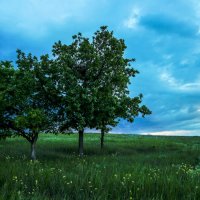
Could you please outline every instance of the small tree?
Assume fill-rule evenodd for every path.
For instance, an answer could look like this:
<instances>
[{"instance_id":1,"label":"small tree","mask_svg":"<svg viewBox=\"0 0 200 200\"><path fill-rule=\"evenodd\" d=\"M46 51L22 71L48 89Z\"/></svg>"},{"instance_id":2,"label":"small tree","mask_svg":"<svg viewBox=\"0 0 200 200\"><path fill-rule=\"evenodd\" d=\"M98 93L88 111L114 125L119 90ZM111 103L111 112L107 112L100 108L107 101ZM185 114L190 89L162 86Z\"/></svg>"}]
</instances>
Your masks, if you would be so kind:
<instances>
[{"instance_id":1,"label":"small tree","mask_svg":"<svg viewBox=\"0 0 200 200\"><path fill-rule=\"evenodd\" d=\"M113 35L113 32L109 32L106 26L100 28L100 30L95 33L92 44L95 50L96 55L99 59L97 70L97 74L94 78L96 83L97 91L98 89L97 98L94 114L95 118L94 119L93 124L96 124L96 128L101 130L101 148L103 148L104 134L109 131L111 127L116 126L121 118L128 120L129 122L133 122L135 117L136 117L141 113L143 117L148 114L151 114L151 111L144 105L140 105L142 101L142 95L137 95L139 96L133 98L129 97L129 93L128 86L130 83L130 78L135 76L138 72L138 71L131 67L131 62L135 62L135 59L128 59L124 58L124 54L126 47L124 40L115 38Z\"/></svg>"},{"instance_id":2,"label":"small tree","mask_svg":"<svg viewBox=\"0 0 200 200\"><path fill-rule=\"evenodd\" d=\"M27 140L31 145L31 159L35 160L36 158L35 148L39 133L44 132L54 127L55 121L56 110L52 108L50 101L47 94L50 94L51 98L58 95L53 95L54 90L51 91L51 87L52 81L46 81L44 85L41 84L45 77L49 80L49 78L46 74L46 70L45 67L51 64L46 62L48 62L48 56L42 56L40 61L35 57L30 54L27 55L19 50L17 52L18 56L16 69L10 62L1 62L1 69L4 73L4 79L0 80L5 84L2 84L0 96L2 102L0 106L1 128L0 126L1 132L9 131L13 135L21 136Z\"/></svg>"},{"instance_id":3,"label":"small tree","mask_svg":"<svg viewBox=\"0 0 200 200\"><path fill-rule=\"evenodd\" d=\"M36 159L35 152L35 145L38 138L38 134L44 132L48 132L57 133L59 125L62 121L63 116L62 109L62 104L60 96L64 96L63 90L59 88L59 81L64 77L60 76L59 69L52 60L50 60L48 55L41 56L39 60L35 57L30 54L26 55L22 52L18 50L18 58L17 62L18 66L18 70L16 78L19 82L17 85L17 90L20 94L19 106L21 104L20 114L19 112L15 120L15 126L19 128L25 132L26 138L31 144L31 155L32 159Z\"/></svg>"}]
</instances>

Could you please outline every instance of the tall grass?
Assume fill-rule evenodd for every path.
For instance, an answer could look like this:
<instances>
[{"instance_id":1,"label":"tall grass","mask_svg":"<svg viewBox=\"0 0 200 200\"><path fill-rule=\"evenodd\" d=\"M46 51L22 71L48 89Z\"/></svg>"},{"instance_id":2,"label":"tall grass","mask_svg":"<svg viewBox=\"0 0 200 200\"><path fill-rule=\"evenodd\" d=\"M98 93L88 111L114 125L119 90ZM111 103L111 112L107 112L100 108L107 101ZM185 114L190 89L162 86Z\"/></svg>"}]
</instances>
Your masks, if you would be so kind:
<instances>
[{"instance_id":1,"label":"tall grass","mask_svg":"<svg viewBox=\"0 0 200 200\"><path fill-rule=\"evenodd\" d=\"M53 199L57 200L68 199L75 199L79 200L88 199L147 199L158 200L167 199L171 200L200 199L200 138L196 137L156 137L144 136L122 135L106 135L105 149L101 152L99 143L100 136L97 134L85 134L85 156L80 158L77 154L77 135L72 135L68 136L62 135L42 135L39 139L37 146L38 161L34 162L30 161L28 157L30 148L28 143L24 140L20 138L8 139L5 141L0 141L0 199L4 200L15 199L37 199L42 200Z\"/></svg>"}]
</instances>

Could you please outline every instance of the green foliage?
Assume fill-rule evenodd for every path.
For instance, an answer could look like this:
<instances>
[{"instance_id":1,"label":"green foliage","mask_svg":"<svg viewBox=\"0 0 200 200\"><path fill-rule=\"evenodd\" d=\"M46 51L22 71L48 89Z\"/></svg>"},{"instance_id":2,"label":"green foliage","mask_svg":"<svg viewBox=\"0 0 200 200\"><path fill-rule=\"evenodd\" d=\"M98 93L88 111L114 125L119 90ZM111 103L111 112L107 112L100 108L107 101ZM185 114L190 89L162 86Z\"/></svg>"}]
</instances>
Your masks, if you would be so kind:
<instances>
[{"instance_id":1,"label":"green foliage","mask_svg":"<svg viewBox=\"0 0 200 200\"><path fill-rule=\"evenodd\" d=\"M132 68L130 63L136 60L124 58L124 54L126 47L124 40L114 37L113 33L108 30L106 26L102 26L99 30L95 32L91 41L87 38L83 37L81 33L73 36L73 42L69 45L62 44L60 41L53 46L53 54L55 58L53 61L59 70L58 72L63 77L67 74L68 76L60 80L58 84L60 84L59 88L62 90L62 94L67 94L63 97L65 105L63 107L67 117L62 129L70 127L78 131L87 127L90 128L102 128L106 129L106 125L117 125L119 117L125 118L131 122L141 112L143 116L151 113L146 106L139 107L139 104L143 101L141 96L133 98L129 97L128 85L130 82L130 78L135 76L138 72L138 71Z\"/></svg>"},{"instance_id":2,"label":"green foliage","mask_svg":"<svg viewBox=\"0 0 200 200\"><path fill-rule=\"evenodd\" d=\"M135 200L146 199L168 200L177 199L199 199L200 193L200 172L199 167L200 141L199 137L160 137L125 135L119 135L107 134L107 144L102 152L98 147L99 139L99 134L85 134L85 141L86 145L85 152L86 156L82 157L76 155L76 147L77 135L73 134L69 136L61 135L56 136L52 135L41 135L38 145L39 161L33 162L26 158L27 150L27 143L20 138L15 138L4 141L0 141L0 164L0 183L0 199L5 199L9 200L14 199L58 199L104 199L137 199Z\"/></svg>"},{"instance_id":3,"label":"green foliage","mask_svg":"<svg viewBox=\"0 0 200 200\"><path fill-rule=\"evenodd\" d=\"M19 50L17 50L17 66L15 67L9 62L1 62L0 69L0 103L0 120L2 124L0 127L0 129L6 129L11 130L15 133L24 137L30 141L34 133L38 133L50 129L52 130L56 121L55 116L57 115L56 110L55 105L51 105L53 100L57 101L56 97L58 96L53 85L54 78L53 77L49 80L50 75L52 74L53 68L48 60L48 56L42 56L40 60L30 54L27 55Z\"/></svg>"},{"instance_id":4,"label":"green foliage","mask_svg":"<svg viewBox=\"0 0 200 200\"><path fill-rule=\"evenodd\" d=\"M57 82L63 109L60 110L66 118L62 121L61 131L67 129L67 130L71 128L80 132L87 128L93 128L100 129L105 132L108 132L112 126L116 126L121 118L127 119L129 122L133 122L135 117L136 117L141 113L143 117L152 113L145 105L140 105L142 101L142 94L132 98L129 95L128 85L130 84L130 78L135 76L138 72L131 66L131 62L135 61L135 59L127 59L124 55L126 47L124 40L116 38L113 34L113 32L108 30L106 26L102 26L99 30L95 32L91 41L87 38L83 37L81 33L73 36L73 40L70 45L62 44L60 41L54 44L52 52L54 57L52 61L59 70L57 72L59 79Z\"/></svg>"},{"instance_id":5,"label":"green foliage","mask_svg":"<svg viewBox=\"0 0 200 200\"><path fill-rule=\"evenodd\" d=\"M0 138L3 137L10 135L9 126L8 128L9 122L9 120L13 117L11 116L15 113L15 109L13 105L14 101L14 97L15 89L14 79L15 71L11 63L12 62L5 61L7 62L0 62Z\"/></svg>"},{"instance_id":6,"label":"green foliage","mask_svg":"<svg viewBox=\"0 0 200 200\"><path fill-rule=\"evenodd\" d=\"M33 131L34 132L39 132L44 129L43 128L46 123L48 123L45 113L40 110L41 109L31 109L27 111L25 111L25 115L20 115L16 117L15 122L15 126L20 129L29 129Z\"/></svg>"},{"instance_id":7,"label":"green foliage","mask_svg":"<svg viewBox=\"0 0 200 200\"><path fill-rule=\"evenodd\" d=\"M0 137L11 136L22 136L30 142L32 146L33 157L35 158L35 146L39 133L51 130L55 127L57 113L55 111L54 107L52 107L49 97L52 98L57 96L53 94L54 91L51 86L53 79L52 77L51 84L47 81L45 82L45 86L41 84L44 80L46 67L50 63L47 63L47 56L43 56L40 60L30 54L27 55L19 50L17 50L17 60L16 62L17 66L15 67L9 62L1 62L0 65L0 133ZM53 93L46 92L47 87Z\"/></svg>"},{"instance_id":8,"label":"green foliage","mask_svg":"<svg viewBox=\"0 0 200 200\"><path fill-rule=\"evenodd\" d=\"M47 55L42 55L39 59L31 54L26 54L17 49L17 59L15 68L10 62L0 62L0 69L1 83L0 92L0 127L1 131L13 131L13 134L19 135L25 138L32 144L36 142L39 133L44 132L53 132L75 130L82 134L85 128L93 128L100 129L107 133L113 126L118 124L120 117L132 122L140 114L144 116L151 113L147 107L142 104L142 94L132 98L129 95L128 85L130 84L130 78L135 76L139 72L130 65L136 59L129 59L124 57L126 46L123 39L119 39L114 36L113 32L108 30L107 26L102 26L99 30L95 32L91 40L87 38L83 37L81 33L74 35L72 43L68 45L58 42L53 45L51 58ZM81 149L83 146L83 135L80 138Z\"/></svg>"}]
</instances>

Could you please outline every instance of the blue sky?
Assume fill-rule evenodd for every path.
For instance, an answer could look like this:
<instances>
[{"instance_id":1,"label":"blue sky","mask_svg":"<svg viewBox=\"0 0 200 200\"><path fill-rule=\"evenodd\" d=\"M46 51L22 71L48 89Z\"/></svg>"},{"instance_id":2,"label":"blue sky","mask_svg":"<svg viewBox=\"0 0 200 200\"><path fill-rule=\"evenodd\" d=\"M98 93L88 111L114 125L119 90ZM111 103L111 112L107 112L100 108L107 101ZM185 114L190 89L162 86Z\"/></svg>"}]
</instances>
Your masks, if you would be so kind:
<instances>
[{"instance_id":1,"label":"blue sky","mask_svg":"<svg viewBox=\"0 0 200 200\"><path fill-rule=\"evenodd\" d=\"M60 40L66 43L71 43L71 36L81 31L85 36L90 37L101 25L108 25L110 30L114 31L116 37L125 39L127 47L126 56L132 58L136 58L136 62L132 65L141 72L133 81L129 88L132 96L142 93L144 94L144 103L152 110L153 114L144 119L140 117L136 119L134 124L129 124L123 121L112 131L120 132L148 134L181 135L196 135L200 134L200 27L200 2L197 0L174 0L176 1L158 0L125 0L56 0L0 0L0 60L13 60L17 57L15 51L18 48L26 52L31 52L36 55L40 55L44 53L49 53L54 42Z\"/></svg>"}]
</instances>

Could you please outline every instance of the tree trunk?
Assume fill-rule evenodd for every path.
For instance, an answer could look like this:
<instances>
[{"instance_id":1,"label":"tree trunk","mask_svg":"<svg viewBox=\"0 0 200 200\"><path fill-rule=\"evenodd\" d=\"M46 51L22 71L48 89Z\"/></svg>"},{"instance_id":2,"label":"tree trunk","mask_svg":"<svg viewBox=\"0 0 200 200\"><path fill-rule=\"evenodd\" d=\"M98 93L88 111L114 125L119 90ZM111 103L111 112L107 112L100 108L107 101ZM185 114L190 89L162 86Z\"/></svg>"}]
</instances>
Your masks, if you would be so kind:
<instances>
[{"instance_id":1,"label":"tree trunk","mask_svg":"<svg viewBox=\"0 0 200 200\"><path fill-rule=\"evenodd\" d=\"M37 139L38 139L38 134L35 134L35 135L32 141L31 142L31 160L36 160L36 151L35 151Z\"/></svg>"},{"instance_id":2,"label":"tree trunk","mask_svg":"<svg viewBox=\"0 0 200 200\"><path fill-rule=\"evenodd\" d=\"M82 156L83 156L83 138L84 130L79 130L79 155Z\"/></svg>"},{"instance_id":3,"label":"tree trunk","mask_svg":"<svg viewBox=\"0 0 200 200\"><path fill-rule=\"evenodd\" d=\"M101 129L101 149L103 149L104 145L104 136L105 134L103 129Z\"/></svg>"}]
</instances>

